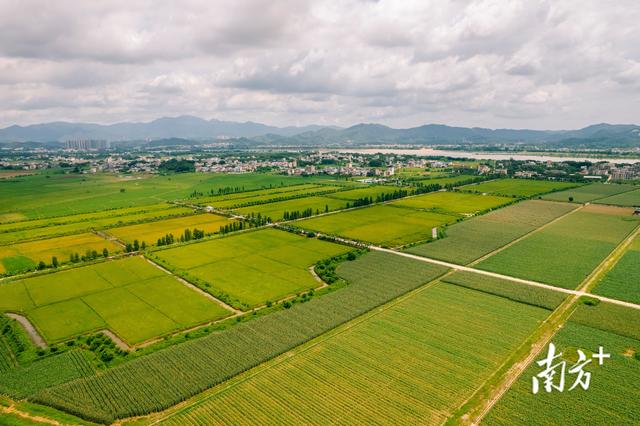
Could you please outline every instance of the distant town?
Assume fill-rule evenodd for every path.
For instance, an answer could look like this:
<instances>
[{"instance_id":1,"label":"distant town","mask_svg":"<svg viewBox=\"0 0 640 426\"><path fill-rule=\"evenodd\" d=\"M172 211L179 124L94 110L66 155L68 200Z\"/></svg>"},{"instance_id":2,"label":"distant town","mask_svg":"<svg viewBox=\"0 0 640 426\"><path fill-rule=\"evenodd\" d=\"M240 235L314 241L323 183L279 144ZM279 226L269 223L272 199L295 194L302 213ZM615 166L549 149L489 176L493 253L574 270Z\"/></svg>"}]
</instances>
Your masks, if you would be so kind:
<instances>
[{"instance_id":1,"label":"distant town","mask_svg":"<svg viewBox=\"0 0 640 426\"><path fill-rule=\"evenodd\" d=\"M146 151L124 151L111 148L109 142L101 140L68 140L62 149L3 147L0 151L0 169L8 170L35 171L44 169L61 168L70 173L92 174L102 172L129 174L160 174L174 172L228 173L269 172L295 176L324 175L352 177L371 182L401 179L403 169L445 170L462 173L484 175L497 175L524 178L581 181L625 181L640 180L640 164L618 164L606 161L558 161L479 160L421 157L414 155L382 154L355 154L324 150L255 150L227 149L218 146L193 150L188 147L161 147Z\"/></svg>"}]
</instances>

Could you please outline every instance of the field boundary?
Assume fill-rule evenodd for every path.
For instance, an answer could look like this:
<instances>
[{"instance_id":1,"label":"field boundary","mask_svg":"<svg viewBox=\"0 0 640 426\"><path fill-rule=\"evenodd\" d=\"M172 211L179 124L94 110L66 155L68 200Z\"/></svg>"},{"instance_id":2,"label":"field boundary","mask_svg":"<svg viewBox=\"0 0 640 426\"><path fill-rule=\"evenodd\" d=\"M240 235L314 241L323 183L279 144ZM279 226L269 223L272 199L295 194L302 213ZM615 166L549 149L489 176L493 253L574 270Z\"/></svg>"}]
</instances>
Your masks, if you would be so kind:
<instances>
[{"instance_id":1,"label":"field boundary","mask_svg":"<svg viewBox=\"0 0 640 426\"><path fill-rule=\"evenodd\" d=\"M33 343L39 348L46 349L48 346L46 342L42 336L36 328L27 317L21 314L10 312L5 312L5 315L17 321L23 328L26 332Z\"/></svg>"}]
</instances>

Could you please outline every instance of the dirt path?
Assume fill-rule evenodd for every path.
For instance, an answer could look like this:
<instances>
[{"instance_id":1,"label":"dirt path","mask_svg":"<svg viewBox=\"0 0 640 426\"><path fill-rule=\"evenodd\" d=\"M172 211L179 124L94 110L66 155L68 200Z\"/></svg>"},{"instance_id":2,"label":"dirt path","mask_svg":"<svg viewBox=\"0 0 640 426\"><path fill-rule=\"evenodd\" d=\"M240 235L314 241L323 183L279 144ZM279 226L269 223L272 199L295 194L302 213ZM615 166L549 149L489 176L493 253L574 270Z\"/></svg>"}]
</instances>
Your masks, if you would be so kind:
<instances>
[{"instance_id":1,"label":"dirt path","mask_svg":"<svg viewBox=\"0 0 640 426\"><path fill-rule=\"evenodd\" d=\"M12 313L4 313L9 317L19 322L23 327L27 333L34 344L39 347L45 349L47 348L47 344L42 337L38 332L30 321L24 316L18 314Z\"/></svg>"},{"instance_id":2,"label":"dirt path","mask_svg":"<svg viewBox=\"0 0 640 426\"><path fill-rule=\"evenodd\" d=\"M121 247L125 249L126 245L123 241L120 240L116 237L102 231L92 229L91 232L96 235Z\"/></svg>"},{"instance_id":3,"label":"dirt path","mask_svg":"<svg viewBox=\"0 0 640 426\"><path fill-rule=\"evenodd\" d=\"M38 423L42 423L54 425L62 425L58 421L44 417L40 416L33 416L27 413L20 411L13 404L7 407L0 406L1 412L12 415L18 416L21 418L29 420L31 422Z\"/></svg>"},{"instance_id":4,"label":"dirt path","mask_svg":"<svg viewBox=\"0 0 640 426\"><path fill-rule=\"evenodd\" d=\"M133 349L134 348L130 346L111 331L107 329L103 329L105 330L100 330L100 332L112 340L120 349L124 350L129 351Z\"/></svg>"}]
</instances>

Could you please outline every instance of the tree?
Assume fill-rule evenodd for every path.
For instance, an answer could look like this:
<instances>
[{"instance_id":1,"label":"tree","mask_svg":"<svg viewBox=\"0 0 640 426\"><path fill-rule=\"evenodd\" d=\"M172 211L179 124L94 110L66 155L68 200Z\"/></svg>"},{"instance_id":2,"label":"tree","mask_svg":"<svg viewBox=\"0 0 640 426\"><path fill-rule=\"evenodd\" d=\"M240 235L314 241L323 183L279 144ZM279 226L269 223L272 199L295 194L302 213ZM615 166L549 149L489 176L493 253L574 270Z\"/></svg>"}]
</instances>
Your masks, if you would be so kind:
<instances>
[{"instance_id":1,"label":"tree","mask_svg":"<svg viewBox=\"0 0 640 426\"><path fill-rule=\"evenodd\" d=\"M146 248L146 242L143 241L141 244L141 246L140 246L142 250L145 250Z\"/></svg>"},{"instance_id":2,"label":"tree","mask_svg":"<svg viewBox=\"0 0 640 426\"><path fill-rule=\"evenodd\" d=\"M353 252L349 252L347 255L347 260L352 261L356 260L356 254Z\"/></svg>"},{"instance_id":3,"label":"tree","mask_svg":"<svg viewBox=\"0 0 640 426\"><path fill-rule=\"evenodd\" d=\"M39 270L42 270L46 268L46 263L45 265L44 261L40 261L37 266L38 271Z\"/></svg>"},{"instance_id":4,"label":"tree","mask_svg":"<svg viewBox=\"0 0 640 426\"><path fill-rule=\"evenodd\" d=\"M109 252L107 248L103 248L103 249L102 253L104 258L107 258L109 256Z\"/></svg>"},{"instance_id":5,"label":"tree","mask_svg":"<svg viewBox=\"0 0 640 426\"><path fill-rule=\"evenodd\" d=\"M133 245L133 251L138 251L140 247L139 242L137 239L135 239Z\"/></svg>"},{"instance_id":6,"label":"tree","mask_svg":"<svg viewBox=\"0 0 640 426\"><path fill-rule=\"evenodd\" d=\"M573 202L574 198L571 196L568 198L569 202Z\"/></svg>"},{"instance_id":7,"label":"tree","mask_svg":"<svg viewBox=\"0 0 640 426\"><path fill-rule=\"evenodd\" d=\"M131 243L126 243L125 250L127 252L131 252L133 251L133 247L132 247Z\"/></svg>"},{"instance_id":8,"label":"tree","mask_svg":"<svg viewBox=\"0 0 640 426\"><path fill-rule=\"evenodd\" d=\"M55 256L53 256L52 259L52 266L55 268L57 268L59 264L58 261L57 257Z\"/></svg>"}]
</instances>

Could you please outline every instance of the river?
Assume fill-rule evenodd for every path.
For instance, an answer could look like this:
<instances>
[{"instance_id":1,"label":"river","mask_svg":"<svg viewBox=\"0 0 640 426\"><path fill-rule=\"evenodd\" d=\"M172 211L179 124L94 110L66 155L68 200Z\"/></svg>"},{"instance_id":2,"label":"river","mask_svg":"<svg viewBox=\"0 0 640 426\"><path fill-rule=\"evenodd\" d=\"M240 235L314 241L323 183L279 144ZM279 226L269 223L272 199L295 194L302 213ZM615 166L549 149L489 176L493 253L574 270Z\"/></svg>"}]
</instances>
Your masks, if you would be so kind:
<instances>
[{"instance_id":1,"label":"river","mask_svg":"<svg viewBox=\"0 0 640 426\"><path fill-rule=\"evenodd\" d=\"M440 150L428 148L412 149L384 148L367 148L359 149L337 148L335 149L322 149L323 152L334 152L360 154L375 154L377 153L388 154L426 156L441 156L455 158L465 158L483 160L508 160L510 159L522 161L532 160L533 161L551 161L555 162L570 161L589 161L593 162L602 161L625 164L632 164L640 162L640 159L621 158L607 157L595 155L591 156L578 156L544 155L489 152L478 152L456 151Z\"/></svg>"}]
</instances>

